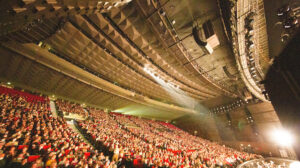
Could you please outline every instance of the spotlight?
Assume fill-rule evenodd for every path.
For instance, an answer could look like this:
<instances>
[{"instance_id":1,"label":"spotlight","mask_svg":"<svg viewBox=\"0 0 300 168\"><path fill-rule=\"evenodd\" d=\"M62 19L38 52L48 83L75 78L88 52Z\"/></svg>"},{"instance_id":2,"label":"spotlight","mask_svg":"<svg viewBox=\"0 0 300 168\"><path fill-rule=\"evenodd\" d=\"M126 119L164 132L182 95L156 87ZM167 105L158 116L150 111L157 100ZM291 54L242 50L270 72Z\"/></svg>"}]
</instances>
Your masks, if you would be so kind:
<instances>
[{"instance_id":1,"label":"spotlight","mask_svg":"<svg viewBox=\"0 0 300 168\"><path fill-rule=\"evenodd\" d=\"M293 144L294 140L294 138L290 132L284 129L280 129L276 130L273 130L273 132L271 134L274 142L275 141L278 145L283 146L289 146Z\"/></svg>"},{"instance_id":2,"label":"spotlight","mask_svg":"<svg viewBox=\"0 0 300 168\"><path fill-rule=\"evenodd\" d=\"M246 17L249 19L253 19L255 15L255 14L256 13L253 12L249 13L250 14Z\"/></svg>"},{"instance_id":3,"label":"spotlight","mask_svg":"<svg viewBox=\"0 0 300 168\"><path fill-rule=\"evenodd\" d=\"M105 6L109 4L109 2L105 2L104 5Z\"/></svg>"},{"instance_id":4,"label":"spotlight","mask_svg":"<svg viewBox=\"0 0 300 168\"><path fill-rule=\"evenodd\" d=\"M120 3L121 2L116 2L114 5L114 7L118 7L118 6Z\"/></svg>"},{"instance_id":5,"label":"spotlight","mask_svg":"<svg viewBox=\"0 0 300 168\"><path fill-rule=\"evenodd\" d=\"M247 29L246 36L249 36L254 34L254 30L252 28L248 28L250 29Z\"/></svg>"},{"instance_id":6,"label":"spotlight","mask_svg":"<svg viewBox=\"0 0 300 168\"><path fill-rule=\"evenodd\" d=\"M277 17L278 16L288 15L286 14L290 11L291 7L290 9L289 5L287 5L283 6L283 7L278 9L277 13Z\"/></svg>"},{"instance_id":7,"label":"spotlight","mask_svg":"<svg viewBox=\"0 0 300 168\"><path fill-rule=\"evenodd\" d=\"M246 39L251 40L249 41L254 41L254 36L252 35L246 34Z\"/></svg>"},{"instance_id":8,"label":"spotlight","mask_svg":"<svg viewBox=\"0 0 300 168\"><path fill-rule=\"evenodd\" d=\"M292 18L287 18L289 19L285 20L283 25L285 29L288 29L294 27L298 24L298 20L297 17L290 17Z\"/></svg>"},{"instance_id":9,"label":"spotlight","mask_svg":"<svg viewBox=\"0 0 300 168\"><path fill-rule=\"evenodd\" d=\"M254 66L251 66L250 71L251 72L256 72L256 70Z\"/></svg>"},{"instance_id":10,"label":"spotlight","mask_svg":"<svg viewBox=\"0 0 300 168\"><path fill-rule=\"evenodd\" d=\"M249 26L252 26L254 22L254 19L249 19L248 22Z\"/></svg>"},{"instance_id":11,"label":"spotlight","mask_svg":"<svg viewBox=\"0 0 300 168\"><path fill-rule=\"evenodd\" d=\"M111 6L110 6L106 9L109 10L113 7Z\"/></svg>"},{"instance_id":12,"label":"spotlight","mask_svg":"<svg viewBox=\"0 0 300 168\"><path fill-rule=\"evenodd\" d=\"M98 1L97 5L99 6L100 5L104 2L101 1Z\"/></svg>"},{"instance_id":13,"label":"spotlight","mask_svg":"<svg viewBox=\"0 0 300 168\"><path fill-rule=\"evenodd\" d=\"M11 85L11 82L7 82L7 85Z\"/></svg>"},{"instance_id":14,"label":"spotlight","mask_svg":"<svg viewBox=\"0 0 300 168\"><path fill-rule=\"evenodd\" d=\"M163 10L160 10L160 14L163 16L167 15L166 14Z\"/></svg>"},{"instance_id":15,"label":"spotlight","mask_svg":"<svg viewBox=\"0 0 300 168\"><path fill-rule=\"evenodd\" d=\"M254 43L251 41L249 41L248 45L249 49L252 49L254 47Z\"/></svg>"}]
</instances>

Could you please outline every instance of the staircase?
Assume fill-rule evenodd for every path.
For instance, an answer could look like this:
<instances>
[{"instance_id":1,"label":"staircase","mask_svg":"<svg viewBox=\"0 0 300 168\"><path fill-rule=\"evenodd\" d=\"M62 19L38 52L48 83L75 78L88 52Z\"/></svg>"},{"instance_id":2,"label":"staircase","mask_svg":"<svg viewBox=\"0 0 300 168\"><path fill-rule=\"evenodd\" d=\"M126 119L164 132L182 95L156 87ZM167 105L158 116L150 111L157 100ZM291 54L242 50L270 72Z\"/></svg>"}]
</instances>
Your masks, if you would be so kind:
<instances>
[{"instance_id":1,"label":"staircase","mask_svg":"<svg viewBox=\"0 0 300 168\"><path fill-rule=\"evenodd\" d=\"M55 102L51 100L50 103L50 109L53 115L53 117L57 118L58 115L56 110L55 103Z\"/></svg>"}]
</instances>

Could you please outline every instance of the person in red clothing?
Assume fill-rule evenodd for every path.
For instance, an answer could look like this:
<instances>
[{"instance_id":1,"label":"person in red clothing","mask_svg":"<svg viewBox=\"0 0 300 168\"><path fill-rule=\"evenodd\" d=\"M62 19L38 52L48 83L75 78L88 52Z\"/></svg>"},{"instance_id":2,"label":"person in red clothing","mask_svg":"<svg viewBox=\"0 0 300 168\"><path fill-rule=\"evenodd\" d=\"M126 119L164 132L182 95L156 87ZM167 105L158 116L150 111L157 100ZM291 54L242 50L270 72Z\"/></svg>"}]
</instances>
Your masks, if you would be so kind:
<instances>
[{"instance_id":1,"label":"person in red clothing","mask_svg":"<svg viewBox=\"0 0 300 168\"><path fill-rule=\"evenodd\" d=\"M106 113L100 110L89 110L92 118L78 123L81 130L91 137L92 142L102 149L105 155L113 156L113 161L110 161L108 157L103 158L100 153L91 146L83 142L78 133L73 132L64 119L60 117L54 118L49 109L49 103L47 99L43 100L38 97L28 94L10 91L6 91L7 93L0 94L0 142L4 142L0 148L5 155L5 159L8 165L14 161L29 166L41 166L36 163L39 159L28 163L28 158L33 158L30 156L40 156L40 160L46 165L50 167L55 167L59 165L69 166L88 167L98 166L107 167L115 167L117 163L121 161L121 151L124 150L122 155L127 156L124 162L128 167L133 167L130 162L134 163L136 167L194 167L198 166L207 167L215 167L224 165L228 165L257 157L256 155L240 152L230 148L191 135L169 124L133 117L128 117L122 114ZM68 102L62 102L61 108L70 112L78 113L76 105ZM27 144L29 150L25 149ZM102 159L98 161L99 155Z\"/></svg>"},{"instance_id":2,"label":"person in red clothing","mask_svg":"<svg viewBox=\"0 0 300 168\"><path fill-rule=\"evenodd\" d=\"M49 106L48 100L28 94L10 91L6 89L6 93L0 92L0 154L5 153L3 160L3 167L11 167L17 164L23 167L34 167L41 168L45 166L52 167L58 167L57 162L61 165L68 166L72 164L77 165L85 163L88 159L92 158L91 156L83 157L84 153L92 153L95 158L100 154L89 145L83 143L83 141L77 133L73 132L73 130L67 126L66 121L62 118L53 118ZM97 164L97 159L92 159L92 165ZM65 151L65 149L71 150L67 153Z\"/></svg>"}]
</instances>

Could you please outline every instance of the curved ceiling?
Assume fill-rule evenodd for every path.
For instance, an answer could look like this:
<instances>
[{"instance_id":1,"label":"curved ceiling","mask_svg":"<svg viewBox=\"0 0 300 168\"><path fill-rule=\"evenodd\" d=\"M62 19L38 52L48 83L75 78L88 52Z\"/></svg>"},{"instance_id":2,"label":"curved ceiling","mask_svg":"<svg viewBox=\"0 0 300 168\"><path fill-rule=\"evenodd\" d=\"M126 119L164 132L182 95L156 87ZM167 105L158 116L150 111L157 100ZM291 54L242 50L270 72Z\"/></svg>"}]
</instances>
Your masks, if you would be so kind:
<instances>
[{"instance_id":1,"label":"curved ceiling","mask_svg":"<svg viewBox=\"0 0 300 168\"><path fill-rule=\"evenodd\" d=\"M226 17L224 17L218 0L209 1L201 0L173 0L117 1L99 1L91 0L83 2L73 0L57 1L53 0L33 1L13 1L1 7L2 18L0 27L3 52L12 52L19 53L10 58L2 57L6 71L0 76L4 80L11 80L24 85L30 85L51 93L60 93L66 97L116 110L127 106L134 107L141 104L152 107L143 115L150 117L159 117L159 110L153 110L153 105L159 105L166 112L163 118L175 118L186 112L192 112L204 110L201 104L208 105L212 107L233 100L238 97L244 99L246 86L237 66L233 49L233 45L226 29ZM71 66L82 70L108 83L112 91L109 96L105 96L109 90L103 84L103 91L93 88L87 89L88 85L82 84L90 79L84 76L77 77L69 80L63 76L64 70L69 68L71 74ZM198 45L194 39L192 31L195 27L199 30L201 38L205 37L210 49ZM43 74L47 71L38 64L47 64L51 71L56 71L49 83L39 75L29 75L32 73ZM66 60L70 65L60 65L61 69L57 69L55 60ZM23 57L35 54L33 62L27 64ZM54 59L52 64L38 60L46 57ZM65 90L57 91L63 84L67 85ZM133 114L138 115L142 115L139 111ZM176 87L171 90L169 84ZM22 68L29 69L23 72ZM210 29L205 25L211 25ZM184 105L181 101L186 101Z\"/></svg>"}]
</instances>

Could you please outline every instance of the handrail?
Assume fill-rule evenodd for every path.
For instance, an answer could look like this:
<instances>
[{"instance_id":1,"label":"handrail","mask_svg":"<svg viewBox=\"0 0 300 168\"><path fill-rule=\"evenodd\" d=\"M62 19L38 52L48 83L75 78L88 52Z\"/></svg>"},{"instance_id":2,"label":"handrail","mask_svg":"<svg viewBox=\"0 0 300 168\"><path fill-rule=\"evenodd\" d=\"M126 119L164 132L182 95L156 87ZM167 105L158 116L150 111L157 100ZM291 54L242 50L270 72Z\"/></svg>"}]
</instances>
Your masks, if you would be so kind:
<instances>
[{"instance_id":1,"label":"handrail","mask_svg":"<svg viewBox=\"0 0 300 168\"><path fill-rule=\"evenodd\" d=\"M247 161L237 166L237 168L244 168L244 166L246 166L250 164L255 162L265 160L263 159L255 159L253 160Z\"/></svg>"},{"instance_id":2,"label":"handrail","mask_svg":"<svg viewBox=\"0 0 300 168\"><path fill-rule=\"evenodd\" d=\"M267 161L272 161L276 164L281 164L285 163L287 167L288 166L292 163L297 162L300 164L300 161L288 159L280 158L272 157L268 157L266 158L256 159L245 162L237 166L237 168L249 168L253 167L253 164L258 162Z\"/></svg>"}]
</instances>

